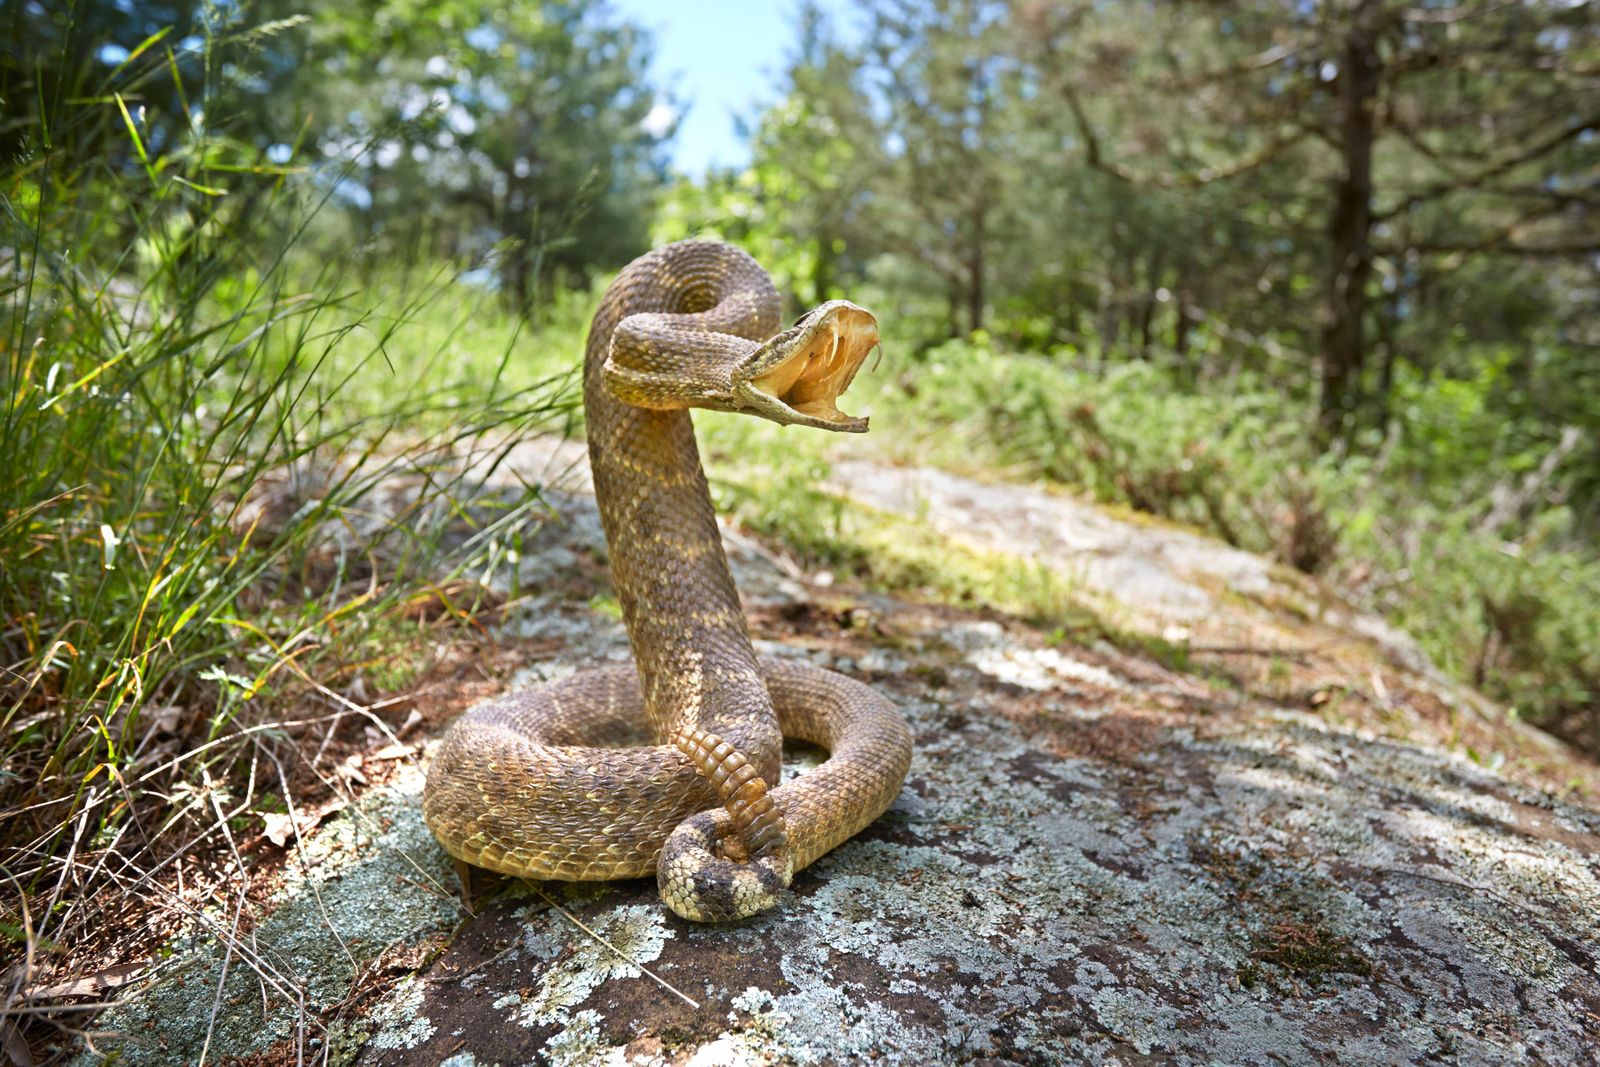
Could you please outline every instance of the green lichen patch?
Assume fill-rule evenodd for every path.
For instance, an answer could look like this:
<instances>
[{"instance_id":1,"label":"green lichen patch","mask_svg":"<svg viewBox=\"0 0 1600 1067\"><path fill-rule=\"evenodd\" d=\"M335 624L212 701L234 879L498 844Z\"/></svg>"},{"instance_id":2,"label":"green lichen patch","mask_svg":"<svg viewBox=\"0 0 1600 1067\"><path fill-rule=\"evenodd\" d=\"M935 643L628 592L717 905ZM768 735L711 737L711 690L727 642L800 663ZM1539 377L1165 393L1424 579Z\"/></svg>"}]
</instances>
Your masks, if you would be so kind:
<instances>
[{"instance_id":1,"label":"green lichen patch","mask_svg":"<svg viewBox=\"0 0 1600 1067\"><path fill-rule=\"evenodd\" d=\"M189 934L173 943L170 957L156 968L153 983L99 1019L97 1028L126 1036L126 1040L109 1043L119 1063L161 1065L198 1062L204 1049L211 1062L252 1055L282 1043L290 1056L321 1057L323 1044L348 1029L337 1021L337 1006L372 978L371 963L395 948L419 945L451 928L463 916L451 893L453 878L447 861L422 822L419 803L421 774L411 769L340 814L309 840L262 920L246 932L233 932L232 911L220 908L196 919ZM404 1019L381 1014L342 1039L345 1045L396 1032L415 1034L429 1025L407 1010ZM97 1061L88 1053L78 1060L83 1066Z\"/></svg>"}]
</instances>

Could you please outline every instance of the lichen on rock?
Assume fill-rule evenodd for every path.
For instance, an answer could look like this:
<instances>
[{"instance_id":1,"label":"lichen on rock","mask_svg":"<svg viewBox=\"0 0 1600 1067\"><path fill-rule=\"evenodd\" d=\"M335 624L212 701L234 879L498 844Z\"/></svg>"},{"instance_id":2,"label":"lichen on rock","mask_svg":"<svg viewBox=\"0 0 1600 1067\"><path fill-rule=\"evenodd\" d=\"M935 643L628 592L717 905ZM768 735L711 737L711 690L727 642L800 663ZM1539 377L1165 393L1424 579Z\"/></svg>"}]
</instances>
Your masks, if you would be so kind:
<instances>
[{"instance_id":1,"label":"lichen on rock","mask_svg":"<svg viewBox=\"0 0 1600 1067\"><path fill-rule=\"evenodd\" d=\"M270 912L249 933L235 934L231 928L232 913L207 912L169 946L170 956L153 969L153 979L124 1005L102 1015L98 1028L129 1037L115 1046L120 1063L160 1065L197 1062L205 1049L213 1060L259 1053L281 1042L302 1042L314 1051L323 1039L311 1024L350 993L369 962L396 945L413 945L449 931L463 914L453 896L454 874L422 821L420 809L421 771L408 767L390 784L374 790L329 821L287 863L285 883L269 903ZM422 1000L414 984L411 998L361 1028L364 1034L419 1033L427 1027L411 1009ZM96 1062L86 1053L79 1064Z\"/></svg>"},{"instance_id":2,"label":"lichen on rock","mask_svg":"<svg viewBox=\"0 0 1600 1067\"><path fill-rule=\"evenodd\" d=\"M905 712L918 745L906 788L887 814L864 833L802 872L780 907L737 926L688 925L661 907L652 881L513 889L461 925L447 949L336 1024L366 1064L831 1064L872 1056L883 1063L1172 1064L1593 1062L1600 1003L1600 816L1446 752L1288 702L1213 698L1208 687L1132 657L1048 641L1025 624L805 582L759 545L736 536L728 544L761 649L863 674ZM312 837L319 859L256 928L256 943L319 1013L349 992L354 968L397 941L435 936L457 924L445 857L421 825L415 781L375 793ZM128 1046L127 1062L183 1062L199 1052L224 952L204 933L180 944L158 983L105 1021L133 1033L161 1032L167 1046ZM503 637L556 647L529 665L528 682L626 654L625 634L587 594L544 590L507 615ZM233 961L211 1052L244 1056L293 1039L295 1026L281 998L263 1018L258 981ZM527 540L519 568L545 577L599 552L592 505L581 495L560 500L568 517ZM797 751L786 773L802 773L808 758Z\"/></svg>"}]
</instances>

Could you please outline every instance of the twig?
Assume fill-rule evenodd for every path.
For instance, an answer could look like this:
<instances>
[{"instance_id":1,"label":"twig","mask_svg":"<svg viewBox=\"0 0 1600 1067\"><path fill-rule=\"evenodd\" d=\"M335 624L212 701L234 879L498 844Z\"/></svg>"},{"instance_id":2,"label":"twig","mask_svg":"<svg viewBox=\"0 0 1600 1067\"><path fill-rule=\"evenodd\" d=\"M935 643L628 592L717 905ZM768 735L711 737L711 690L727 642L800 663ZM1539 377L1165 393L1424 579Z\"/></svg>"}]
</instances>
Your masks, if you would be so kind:
<instances>
[{"instance_id":1,"label":"twig","mask_svg":"<svg viewBox=\"0 0 1600 1067\"><path fill-rule=\"evenodd\" d=\"M233 955L233 947L237 940L238 929L246 897L246 886L240 886L231 931L225 942L225 953L217 986L210 1012L206 1034L199 1060L199 1067L204 1067L209 1051L209 1046L214 1034L214 1029Z\"/></svg>"},{"instance_id":2,"label":"twig","mask_svg":"<svg viewBox=\"0 0 1600 1067\"><path fill-rule=\"evenodd\" d=\"M464 980L507 957L522 947L518 942L513 944L492 956L456 973L443 976L436 980L438 984L454 984Z\"/></svg>"},{"instance_id":3,"label":"twig","mask_svg":"<svg viewBox=\"0 0 1600 1067\"><path fill-rule=\"evenodd\" d=\"M1491 492L1492 508L1476 526L1479 533L1492 533L1521 514L1528 505L1545 487L1568 456L1585 438L1583 431L1574 425L1563 428L1559 442L1548 452L1535 470L1526 473L1518 486L1514 490L1503 482L1495 486Z\"/></svg>"},{"instance_id":4,"label":"twig","mask_svg":"<svg viewBox=\"0 0 1600 1067\"><path fill-rule=\"evenodd\" d=\"M310 766L314 769L320 762L326 750L342 724L342 719L346 713L343 709L332 715L332 722L327 726L323 738L310 762Z\"/></svg>"},{"instance_id":5,"label":"twig","mask_svg":"<svg viewBox=\"0 0 1600 1067\"><path fill-rule=\"evenodd\" d=\"M1393 866L1381 866L1374 869L1384 873L1430 881L1490 896L1508 907L1526 914L1548 920L1552 918L1542 906L1537 907L1513 900L1492 887L1432 874L1417 870Z\"/></svg>"},{"instance_id":6,"label":"twig","mask_svg":"<svg viewBox=\"0 0 1600 1067\"><path fill-rule=\"evenodd\" d=\"M597 942L609 950L622 960L634 966L661 986L681 999L695 1010L699 1010L701 1005L641 963L634 961L597 933L578 919L547 894L541 886L534 885L535 889L548 904Z\"/></svg>"},{"instance_id":7,"label":"twig","mask_svg":"<svg viewBox=\"0 0 1600 1067\"><path fill-rule=\"evenodd\" d=\"M276 721L258 724L241 729L234 733L214 739L175 757L141 774L132 784L140 784L159 774L177 767L191 758L213 748L268 730L280 730L287 727L316 724L326 722L335 717L333 714L305 719Z\"/></svg>"},{"instance_id":8,"label":"twig","mask_svg":"<svg viewBox=\"0 0 1600 1067\"><path fill-rule=\"evenodd\" d=\"M8 1008L0 1015L0 1019L27 1016L37 1017L42 1016L50 1016L65 1012L99 1012L129 1005L135 1002L135 998L131 997L120 1000L79 1003L66 1003L45 1005L15 1006Z\"/></svg>"},{"instance_id":9,"label":"twig","mask_svg":"<svg viewBox=\"0 0 1600 1067\"><path fill-rule=\"evenodd\" d=\"M344 939L332 922L321 895L320 888L312 872L312 866L305 856L303 837L289 785L284 769L276 754L263 747L262 749L277 771L294 836L296 857L305 876L305 881L315 900L324 924L337 942L349 962L353 972L359 973L360 966Z\"/></svg>"},{"instance_id":10,"label":"twig","mask_svg":"<svg viewBox=\"0 0 1600 1067\"><path fill-rule=\"evenodd\" d=\"M15 1001L16 995L29 986L32 978L36 940L27 899L27 894L21 883L7 871L6 877L16 889L18 896L18 908L25 945L24 956L17 986L6 988L3 1004L0 1004L0 1016L7 1014Z\"/></svg>"},{"instance_id":11,"label":"twig","mask_svg":"<svg viewBox=\"0 0 1600 1067\"><path fill-rule=\"evenodd\" d=\"M256 974L287 1000L291 998L290 989L298 989L296 983L272 964L266 955L258 953L241 944L234 944L234 949ZM191 918L201 927L211 933L220 941L228 937L225 930L211 917L159 883L153 883L149 896L160 900ZM138 892L141 883L125 884L118 873L107 869L106 874L126 893L133 894ZM147 976L154 977L153 969Z\"/></svg>"},{"instance_id":12,"label":"twig","mask_svg":"<svg viewBox=\"0 0 1600 1067\"><path fill-rule=\"evenodd\" d=\"M1228 655L1244 655L1290 659L1299 662L1305 662L1314 649L1290 649L1244 645L1232 646L1196 646L1180 646L1187 654Z\"/></svg>"}]
</instances>

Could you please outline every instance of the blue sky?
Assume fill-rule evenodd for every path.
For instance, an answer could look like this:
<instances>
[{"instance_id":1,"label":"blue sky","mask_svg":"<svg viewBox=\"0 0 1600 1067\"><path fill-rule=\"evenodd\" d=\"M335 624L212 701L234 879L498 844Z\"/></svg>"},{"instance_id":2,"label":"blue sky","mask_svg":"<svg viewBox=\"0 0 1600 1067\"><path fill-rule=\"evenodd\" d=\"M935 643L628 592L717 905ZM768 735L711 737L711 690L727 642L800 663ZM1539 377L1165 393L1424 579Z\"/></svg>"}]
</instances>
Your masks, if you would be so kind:
<instances>
[{"instance_id":1,"label":"blue sky","mask_svg":"<svg viewBox=\"0 0 1600 1067\"><path fill-rule=\"evenodd\" d=\"M655 45L654 75L656 84L669 88L680 107L686 108L672 151L674 164L684 172L698 177L711 165L740 165L749 157L734 129L734 116L752 118L777 97L777 79L787 55L794 50L798 0L613 0L613 7L626 18L652 31ZM836 13L848 9L845 0L824 0L823 9Z\"/></svg>"}]
</instances>

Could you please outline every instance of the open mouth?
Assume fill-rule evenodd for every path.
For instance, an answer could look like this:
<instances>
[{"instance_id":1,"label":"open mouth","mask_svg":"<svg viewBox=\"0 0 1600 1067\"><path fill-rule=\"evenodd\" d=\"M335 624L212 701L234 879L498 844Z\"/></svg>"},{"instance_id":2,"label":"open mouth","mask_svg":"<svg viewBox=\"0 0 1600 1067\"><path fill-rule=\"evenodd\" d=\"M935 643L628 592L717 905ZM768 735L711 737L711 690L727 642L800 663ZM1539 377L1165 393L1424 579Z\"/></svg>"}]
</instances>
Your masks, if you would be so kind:
<instances>
[{"instance_id":1,"label":"open mouth","mask_svg":"<svg viewBox=\"0 0 1600 1067\"><path fill-rule=\"evenodd\" d=\"M822 306L801 322L792 350L778 362L750 379L748 385L797 417L780 420L860 433L867 428L867 419L849 416L837 406L837 400L848 388L867 357L880 341L875 317L863 309L842 300Z\"/></svg>"}]
</instances>

